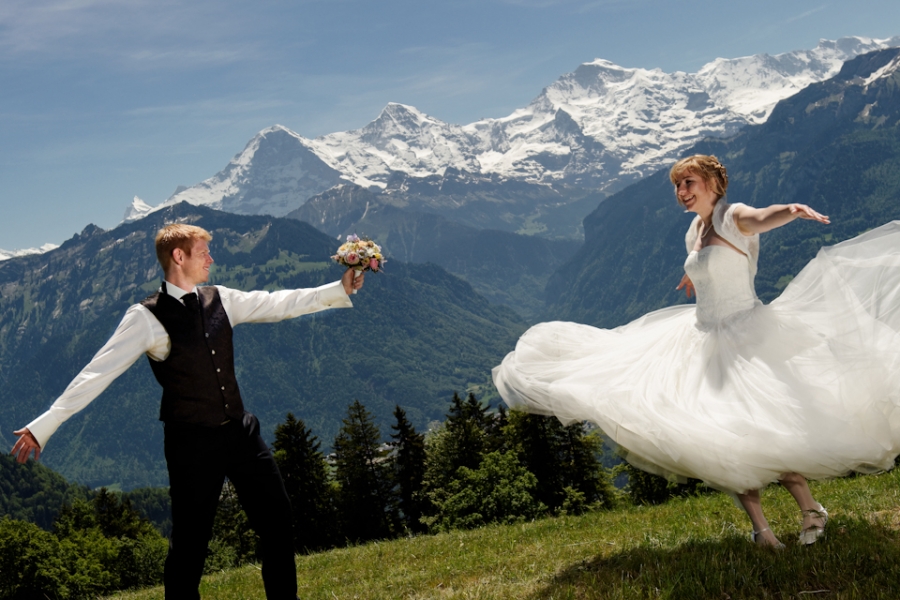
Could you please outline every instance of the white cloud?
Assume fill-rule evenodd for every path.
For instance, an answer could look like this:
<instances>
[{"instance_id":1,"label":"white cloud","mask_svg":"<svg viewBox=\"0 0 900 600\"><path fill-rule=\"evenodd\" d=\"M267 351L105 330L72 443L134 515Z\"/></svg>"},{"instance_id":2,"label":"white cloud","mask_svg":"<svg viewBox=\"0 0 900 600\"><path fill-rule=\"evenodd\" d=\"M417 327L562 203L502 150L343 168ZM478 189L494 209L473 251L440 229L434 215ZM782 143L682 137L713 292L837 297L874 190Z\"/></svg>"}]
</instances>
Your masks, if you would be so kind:
<instances>
[{"instance_id":1,"label":"white cloud","mask_svg":"<svg viewBox=\"0 0 900 600\"><path fill-rule=\"evenodd\" d=\"M246 42L247 12L231 1L216 3L169 0L4 0L0 5L0 60L71 60L86 59L128 67L187 67L231 63L258 57L260 53L255 44Z\"/></svg>"},{"instance_id":2,"label":"white cloud","mask_svg":"<svg viewBox=\"0 0 900 600\"><path fill-rule=\"evenodd\" d=\"M198 117L209 118L211 114L221 117L231 115L238 115L272 111L293 104L288 101L262 98L251 100L224 98L215 98L191 103L145 106L127 110L122 112L122 116L143 118L152 117L182 117L193 118Z\"/></svg>"},{"instance_id":3,"label":"white cloud","mask_svg":"<svg viewBox=\"0 0 900 600\"><path fill-rule=\"evenodd\" d=\"M806 11L798 15L785 19L784 24L795 22L806 18L827 8L827 5L822 5Z\"/></svg>"}]
</instances>

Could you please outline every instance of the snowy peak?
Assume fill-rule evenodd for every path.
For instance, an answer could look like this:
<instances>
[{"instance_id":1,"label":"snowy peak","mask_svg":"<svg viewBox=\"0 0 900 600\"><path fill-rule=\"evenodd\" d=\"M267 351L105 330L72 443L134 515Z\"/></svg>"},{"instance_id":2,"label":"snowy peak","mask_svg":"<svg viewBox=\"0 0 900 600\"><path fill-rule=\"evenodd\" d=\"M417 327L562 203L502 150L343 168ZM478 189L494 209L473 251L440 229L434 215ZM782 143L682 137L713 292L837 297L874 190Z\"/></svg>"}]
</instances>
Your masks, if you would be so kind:
<instances>
[{"instance_id":1,"label":"snowy peak","mask_svg":"<svg viewBox=\"0 0 900 600\"><path fill-rule=\"evenodd\" d=\"M0 249L0 261L3 261L18 257L36 254L41 254L60 247L56 244L48 243L36 248L22 249L9 251Z\"/></svg>"},{"instance_id":2,"label":"snowy peak","mask_svg":"<svg viewBox=\"0 0 900 600\"><path fill-rule=\"evenodd\" d=\"M487 171L510 176L524 176L540 181L558 181L604 188L608 182L619 185L656 169L705 137L728 137L747 124L765 122L776 104L812 83L827 79L838 73L844 61L866 52L900 45L900 36L886 40L854 38L820 42L817 48L771 56L767 54L732 59L716 59L695 73L666 73L658 69L625 68L602 58L583 64L545 89L530 105L497 122L504 124L509 149L504 156L478 157ZM548 122L556 129L558 111L563 110L584 134L565 138L547 136ZM548 152L562 159L553 162L555 169L545 159ZM546 145L562 142L566 149ZM562 160L563 153L571 158Z\"/></svg>"},{"instance_id":3,"label":"snowy peak","mask_svg":"<svg viewBox=\"0 0 900 600\"><path fill-rule=\"evenodd\" d=\"M393 103L384 108L378 118L359 130L330 134L313 140L311 144L315 151L353 182L364 187L384 188L392 172L398 172L417 177L423 177L442 173L449 167L477 172L481 168L471 148L478 142L461 127L448 124L409 106Z\"/></svg>"},{"instance_id":4,"label":"snowy peak","mask_svg":"<svg viewBox=\"0 0 900 600\"><path fill-rule=\"evenodd\" d=\"M364 138L370 136L376 139L384 137L416 135L417 132L425 128L447 129L449 125L429 116L413 107L396 103L389 103L382 111L377 118L362 129L361 133Z\"/></svg>"},{"instance_id":5,"label":"snowy peak","mask_svg":"<svg viewBox=\"0 0 900 600\"><path fill-rule=\"evenodd\" d=\"M169 205L184 201L197 205L205 205L239 214L270 214L274 216L283 216L302 205L307 199L341 182L341 173L330 166L311 149L308 141L284 126L276 125L260 132L247 145L220 173L192 187L174 194L164 204Z\"/></svg>"},{"instance_id":6,"label":"snowy peak","mask_svg":"<svg viewBox=\"0 0 900 600\"><path fill-rule=\"evenodd\" d=\"M140 219L154 211L155 209L149 205L137 196L134 196L132 203L126 210L124 215L123 222L129 222Z\"/></svg>"},{"instance_id":7,"label":"snowy peak","mask_svg":"<svg viewBox=\"0 0 900 600\"><path fill-rule=\"evenodd\" d=\"M441 176L449 169L485 177L545 184L563 184L612 192L669 163L687 148L707 137L727 137L747 125L766 121L777 103L808 86L835 76L847 60L872 51L900 45L900 36L885 40L857 37L820 41L816 48L775 55L764 54L731 59L717 58L694 73L623 67L601 58L583 64L543 89L532 102L504 117L481 120L464 126L449 124L408 105L390 102L373 121L360 129L329 134L309 140L278 124L260 132L220 173L167 199L167 205L183 200L245 214L264 213L281 216L303 204L308 199L346 181L370 190L391 193L390 180ZM883 72L866 74L874 81L897 68L882 63Z\"/></svg>"},{"instance_id":8,"label":"snowy peak","mask_svg":"<svg viewBox=\"0 0 900 600\"><path fill-rule=\"evenodd\" d=\"M845 61L865 53L900 45L900 36L884 40L858 37L842 38L836 41L821 40L815 49L795 51L773 56L766 54L730 59L719 58L704 66L697 74L697 79L717 103L745 117L752 123L760 123L766 120L777 102L794 94L811 83L824 80L838 74Z\"/></svg>"},{"instance_id":9,"label":"snowy peak","mask_svg":"<svg viewBox=\"0 0 900 600\"><path fill-rule=\"evenodd\" d=\"M406 105L391 103L384 108L378 118L357 132L359 141L386 150L397 149L401 150L412 147L424 149L440 142L442 138L452 138L462 135L462 127L453 126Z\"/></svg>"},{"instance_id":10,"label":"snowy peak","mask_svg":"<svg viewBox=\"0 0 900 600\"><path fill-rule=\"evenodd\" d=\"M598 94L603 94L609 85L619 84L633 78L638 71L645 71L641 69L631 69L622 67L604 59L597 59L591 62L580 65L573 73L562 76L552 87L559 90L567 86L570 93L576 93L579 89L589 93L594 92Z\"/></svg>"}]
</instances>

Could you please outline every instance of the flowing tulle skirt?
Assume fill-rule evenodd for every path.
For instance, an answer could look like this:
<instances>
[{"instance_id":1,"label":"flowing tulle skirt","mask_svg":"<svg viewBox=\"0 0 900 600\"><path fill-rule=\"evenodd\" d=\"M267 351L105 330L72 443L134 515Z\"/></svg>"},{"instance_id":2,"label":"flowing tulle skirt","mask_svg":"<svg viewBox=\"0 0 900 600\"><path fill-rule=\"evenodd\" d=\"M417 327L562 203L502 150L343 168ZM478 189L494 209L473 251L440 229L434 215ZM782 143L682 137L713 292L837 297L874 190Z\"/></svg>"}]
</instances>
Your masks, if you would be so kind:
<instances>
[{"instance_id":1,"label":"flowing tulle skirt","mask_svg":"<svg viewBox=\"0 0 900 600\"><path fill-rule=\"evenodd\" d=\"M628 461L639 468L666 476L698 478L719 489L736 493L761 487L792 471L813 479L889 469L900 452L900 222L893 222L853 239L821 250L776 300L709 325L698 324L694 305L681 305L653 312L612 331L569 322L546 322L529 329L493 374L496 386L509 406L558 417L564 423L586 420L597 424L620 448Z\"/></svg>"}]
</instances>

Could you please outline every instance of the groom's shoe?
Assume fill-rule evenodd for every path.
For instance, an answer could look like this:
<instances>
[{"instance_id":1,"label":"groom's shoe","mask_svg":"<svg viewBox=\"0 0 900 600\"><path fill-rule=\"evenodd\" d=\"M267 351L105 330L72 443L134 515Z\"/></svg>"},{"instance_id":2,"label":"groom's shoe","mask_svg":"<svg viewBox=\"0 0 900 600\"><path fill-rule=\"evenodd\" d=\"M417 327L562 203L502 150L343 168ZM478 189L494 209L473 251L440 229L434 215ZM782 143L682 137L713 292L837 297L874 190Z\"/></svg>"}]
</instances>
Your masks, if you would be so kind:
<instances>
[{"instance_id":1,"label":"groom's shoe","mask_svg":"<svg viewBox=\"0 0 900 600\"><path fill-rule=\"evenodd\" d=\"M802 529L799 536L799 543L803 545L811 545L820 539L825 536L825 527L828 521L828 512L820 503L818 509L804 510L800 510L805 522L807 518L814 520L821 519L821 525L812 523Z\"/></svg>"}]
</instances>

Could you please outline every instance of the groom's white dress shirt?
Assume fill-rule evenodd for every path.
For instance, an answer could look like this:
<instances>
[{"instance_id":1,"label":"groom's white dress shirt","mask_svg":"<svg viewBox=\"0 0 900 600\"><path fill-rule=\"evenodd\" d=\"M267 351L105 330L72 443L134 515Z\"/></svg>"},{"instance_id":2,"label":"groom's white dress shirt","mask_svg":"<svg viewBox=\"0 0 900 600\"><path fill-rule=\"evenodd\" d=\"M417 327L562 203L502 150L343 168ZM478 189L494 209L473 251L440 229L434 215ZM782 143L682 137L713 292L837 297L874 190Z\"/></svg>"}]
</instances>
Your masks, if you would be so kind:
<instances>
[{"instance_id":1,"label":"groom's white dress shirt","mask_svg":"<svg viewBox=\"0 0 900 600\"><path fill-rule=\"evenodd\" d=\"M63 422L84 408L144 354L157 361L165 361L171 350L170 339L164 327L149 310L139 303L128 309L111 338L81 371L49 409L27 426L43 450L50 437ZM258 291L245 292L216 285L223 305L232 327L245 322L275 322L330 308L350 308L352 304L341 282L337 281L317 288L286 290L272 292ZM166 281L166 293L180 300L187 292Z\"/></svg>"}]
</instances>

